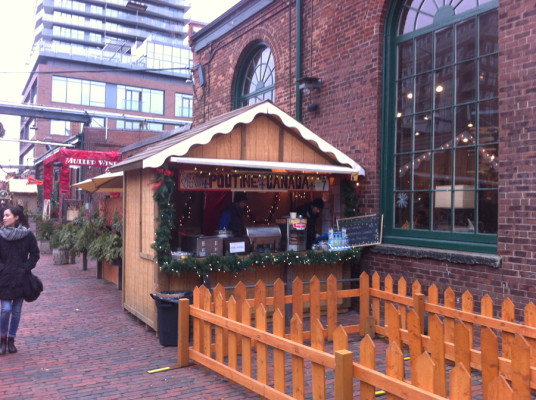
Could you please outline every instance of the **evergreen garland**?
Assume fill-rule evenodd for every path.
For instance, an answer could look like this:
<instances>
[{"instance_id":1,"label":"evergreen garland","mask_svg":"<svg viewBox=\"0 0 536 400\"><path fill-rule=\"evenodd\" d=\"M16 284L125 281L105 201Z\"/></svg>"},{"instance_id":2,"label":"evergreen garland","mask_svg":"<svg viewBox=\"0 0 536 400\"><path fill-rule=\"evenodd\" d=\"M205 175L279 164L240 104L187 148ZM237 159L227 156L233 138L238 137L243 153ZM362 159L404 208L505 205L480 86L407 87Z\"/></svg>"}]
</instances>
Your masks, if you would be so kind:
<instances>
[{"instance_id":1,"label":"evergreen garland","mask_svg":"<svg viewBox=\"0 0 536 400\"><path fill-rule=\"evenodd\" d=\"M155 184L153 188L154 193L153 198L158 205L159 215L156 219L159 223L155 233L155 240L151 247L156 251L156 259L162 270L167 270L169 265L172 260L171 253L171 245L172 231L174 227L175 209L173 202L171 201L175 187L174 171L159 168L156 172L154 181L149 182L149 184Z\"/></svg>"},{"instance_id":2,"label":"evergreen garland","mask_svg":"<svg viewBox=\"0 0 536 400\"><path fill-rule=\"evenodd\" d=\"M200 276L204 276L216 271L225 271L235 274L247 269L264 266L268 264L281 265L330 265L343 262L357 263L361 256L361 249L357 248L340 251L333 251L319 252L311 250L307 252L298 252L290 251L278 253L252 253L246 256L239 256L235 254L228 254L223 256L213 255L203 258L192 257L181 260L172 259L170 242L172 237L173 223L175 216L175 207L171 200L176 185L173 171L161 169L157 169L154 181L148 183L155 184L153 188L154 192L153 197L159 208L159 215L157 219L159 225L155 233L155 240L151 247L156 251L156 259L161 270L170 273L177 273L178 277L183 272L193 272Z\"/></svg>"}]
</instances>

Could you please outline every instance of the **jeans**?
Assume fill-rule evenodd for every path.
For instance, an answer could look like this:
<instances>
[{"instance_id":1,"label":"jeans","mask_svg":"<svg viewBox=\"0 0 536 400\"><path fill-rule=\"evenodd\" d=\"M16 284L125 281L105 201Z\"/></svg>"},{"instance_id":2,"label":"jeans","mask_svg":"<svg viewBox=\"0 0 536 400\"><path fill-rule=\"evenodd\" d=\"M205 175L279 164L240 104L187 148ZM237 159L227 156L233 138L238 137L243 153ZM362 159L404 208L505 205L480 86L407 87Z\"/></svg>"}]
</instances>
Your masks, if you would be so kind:
<instances>
[{"instance_id":1,"label":"jeans","mask_svg":"<svg viewBox=\"0 0 536 400\"><path fill-rule=\"evenodd\" d=\"M23 303L23 298L12 300L1 300L0 330L0 335L4 336L8 335L8 326L9 328L9 337L15 337L17 332L21 316L22 305Z\"/></svg>"}]
</instances>

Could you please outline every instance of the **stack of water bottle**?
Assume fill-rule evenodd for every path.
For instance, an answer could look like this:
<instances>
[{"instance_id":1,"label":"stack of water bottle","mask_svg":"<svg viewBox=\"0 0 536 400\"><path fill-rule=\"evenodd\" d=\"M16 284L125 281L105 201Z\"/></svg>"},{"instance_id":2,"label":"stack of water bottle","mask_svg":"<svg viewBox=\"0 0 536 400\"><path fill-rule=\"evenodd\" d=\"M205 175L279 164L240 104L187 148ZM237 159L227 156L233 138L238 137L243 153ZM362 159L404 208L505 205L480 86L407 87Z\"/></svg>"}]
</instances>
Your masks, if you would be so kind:
<instances>
[{"instance_id":1,"label":"stack of water bottle","mask_svg":"<svg viewBox=\"0 0 536 400\"><path fill-rule=\"evenodd\" d=\"M328 244L330 250L343 250L349 248L348 242L348 238L346 228L342 228L342 230L335 230L332 228L330 228L328 238Z\"/></svg>"}]
</instances>

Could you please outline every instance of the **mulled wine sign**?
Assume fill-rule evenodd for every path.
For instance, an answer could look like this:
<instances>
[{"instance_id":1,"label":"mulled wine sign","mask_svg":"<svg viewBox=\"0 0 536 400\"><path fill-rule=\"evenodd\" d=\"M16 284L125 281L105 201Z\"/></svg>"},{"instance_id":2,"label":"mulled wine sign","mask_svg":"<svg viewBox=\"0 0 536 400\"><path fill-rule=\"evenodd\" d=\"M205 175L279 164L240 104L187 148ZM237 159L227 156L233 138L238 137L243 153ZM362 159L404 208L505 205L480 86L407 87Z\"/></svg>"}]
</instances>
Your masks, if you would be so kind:
<instances>
[{"instance_id":1,"label":"mulled wine sign","mask_svg":"<svg viewBox=\"0 0 536 400\"><path fill-rule=\"evenodd\" d=\"M204 171L181 169L178 182L180 190L227 190L275 192L286 191L319 192L329 191L329 179L326 175L306 174L301 173L291 174L285 174L262 171Z\"/></svg>"},{"instance_id":2,"label":"mulled wine sign","mask_svg":"<svg viewBox=\"0 0 536 400\"><path fill-rule=\"evenodd\" d=\"M351 247L361 247L381 244L382 237L383 215L380 217L377 215L368 215L362 216L339 219L337 221L337 226L339 230L346 229L349 245Z\"/></svg>"}]
</instances>

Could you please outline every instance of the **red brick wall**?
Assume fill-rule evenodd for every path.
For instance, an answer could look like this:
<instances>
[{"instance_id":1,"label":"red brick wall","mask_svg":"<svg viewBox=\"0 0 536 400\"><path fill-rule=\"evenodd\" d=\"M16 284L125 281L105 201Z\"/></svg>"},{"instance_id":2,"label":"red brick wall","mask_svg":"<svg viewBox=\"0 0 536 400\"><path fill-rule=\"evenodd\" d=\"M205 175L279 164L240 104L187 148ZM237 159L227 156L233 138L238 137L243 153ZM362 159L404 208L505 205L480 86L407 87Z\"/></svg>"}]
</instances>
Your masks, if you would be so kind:
<instances>
[{"instance_id":1,"label":"red brick wall","mask_svg":"<svg viewBox=\"0 0 536 400\"><path fill-rule=\"evenodd\" d=\"M483 294L489 294L497 305L509 296L519 310L535 297L533 289L536 285L536 133L534 126L536 99L535 81L536 71L536 40L530 36L536 26L536 10L532 1L499 0L499 105L500 113L499 220L498 253L502 258L501 268L458 264L434 260L391 256L365 251L362 263L364 269L380 272L382 278L390 272L396 281L402 274L410 284L417 278L425 289L434 282L442 293L450 285L459 296L467 289L474 295L476 305ZM357 161L367 171L362 186L360 213L379 212L380 190L383 31L390 1L341 0L334 2L304 0L303 15L303 76L313 76L322 78L322 88L303 98L303 121L305 125ZM295 2L291 1L290 16L287 2L277 2L196 54L205 69L207 84L203 89L196 83L195 123L200 123L232 109L232 86L241 55L249 44L257 40L264 40L274 52L276 68L276 105L295 116ZM317 112L308 112L305 108L311 101L320 104ZM292 32L289 41L289 24Z\"/></svg>"}]
</instances>

